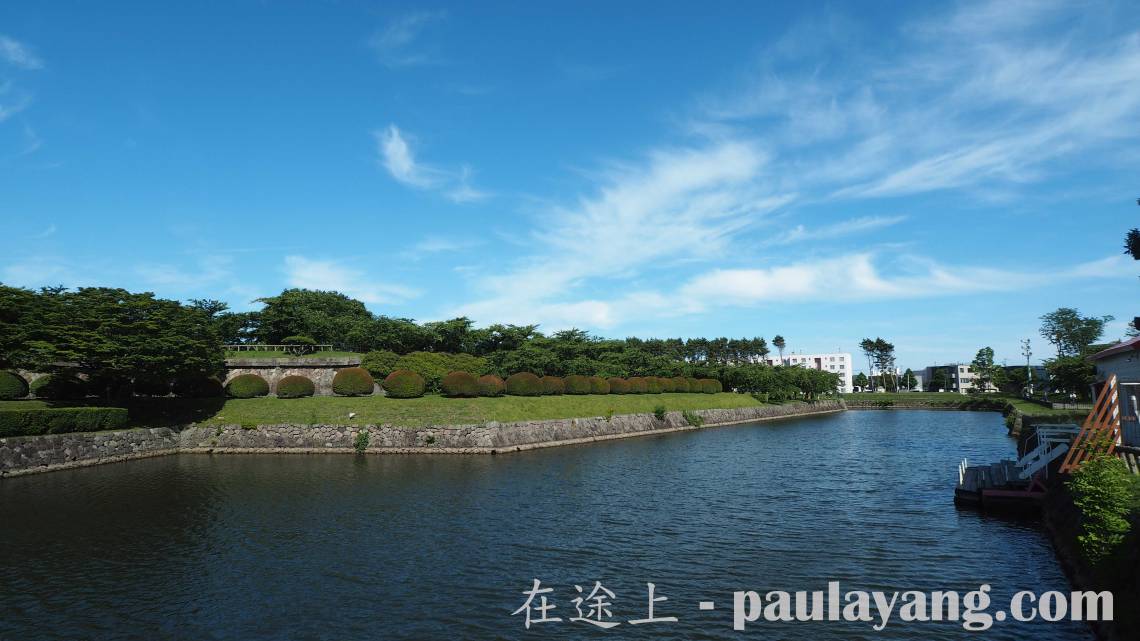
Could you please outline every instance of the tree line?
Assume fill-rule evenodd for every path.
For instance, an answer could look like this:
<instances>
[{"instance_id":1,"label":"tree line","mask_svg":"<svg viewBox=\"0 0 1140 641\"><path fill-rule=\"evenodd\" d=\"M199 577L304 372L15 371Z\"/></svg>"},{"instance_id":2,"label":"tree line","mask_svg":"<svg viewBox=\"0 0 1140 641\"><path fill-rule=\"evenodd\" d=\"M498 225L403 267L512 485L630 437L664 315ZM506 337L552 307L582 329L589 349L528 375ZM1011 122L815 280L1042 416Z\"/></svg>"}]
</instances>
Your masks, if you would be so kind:
<instances>
[{"instance_id":1,"label":"tree line","mask_svg":"<svg viewBox=\"0 0 1140 641\"><path fill-rule=\"evenodd\" d=\"M575 328L544 335L536 325L495 325L477 328L468 317L425 323L370 313L363 303L337 292L289 289L276 296L259 299L264 308L250 312L231 312L223 301L196 298L184 303L114 288L47 288L32 290L0 285L0 368L53 372L83 372L97 394L113 397L149 381L213 377L224 371L224 344L280 344L291 340L330 344L341 350L427 361L432 354L470 355L486 363L485 370L503 376L525 371L541 375L640 376L713 378L741 392L770 392L777 397L808 398L835 390L839 377L826 372L762 364L769 351L765 338L601 338ZM779 336L775 343L782 352L786 342Z\"/></svg>"}]
</instances>

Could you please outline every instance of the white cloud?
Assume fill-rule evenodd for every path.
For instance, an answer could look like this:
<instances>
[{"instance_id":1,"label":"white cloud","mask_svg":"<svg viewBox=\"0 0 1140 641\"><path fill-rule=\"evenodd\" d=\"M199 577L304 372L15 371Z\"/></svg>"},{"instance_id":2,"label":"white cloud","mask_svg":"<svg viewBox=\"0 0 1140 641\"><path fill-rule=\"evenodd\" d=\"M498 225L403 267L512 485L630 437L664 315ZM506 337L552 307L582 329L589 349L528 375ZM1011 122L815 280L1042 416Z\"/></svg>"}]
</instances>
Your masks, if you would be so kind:
<instances>
[{"instance_id":1,"label":"white cloud","mask_svg":"<svg viewBox=\"0 0 1140 641\"><path fill-rule=\"evenodd\" d=\"M423 189L437 186L443 178L438 171L418 164L410 147L399 128L394 125L390 125L385 131L374 132L374 136L377 142L380 155L384 166L392 176L396 180L407 185Z\"/></svg>"},{"instance_id":2,"label":"white cloud","mask_svg":"<svg viewBox=\"0 0 1140 641\"><path fill-rule=\"evenodd\" d=\"M203 284L217 283L231 277L232 273L231 269L233 261L231 257L219 255L206 255L197 259L193 268L161 263L149 263L138 266L135 270L145 283L150 285L178 291L196 290Z\"/></svg>"},{"instance_id":3,"label":"white cloud","mask_svg":"<svg viewBox=\"0 0 1140 641\"><path fill-rule=\"evenodd\" d=\"M428 190L442 190L447 198L456 203L470 203L488 198L490 194L471 186L472 169L465 165L456 173L418 162L409 142L402 131L392 123L386 130L373 132L381 162L393 178L401 183L414 188Z\"/></svg>"},{"instance_id":4,"label":"white cloud","mask_svg":"<svg viewBox=\"0 0 1140 641\"><path fill-rule=\"evenodd\" d=\"M347 266L337 261L312 259L294 255L285 257L285 271L288 286L307 289L337 291L364 302L372 304L382 304L400 302L419 295L416 290L403 286L379 282L362 270Z\"/></svg>"},{"instance_id":5,"label":"white cloud","mask_svg":"<svg viewBox=\"0 0 1140 641\"><path fill-rule=\"evenodd\" d=\"M906 220L906 216L866 216L811 229L800 224L763 242L761 246L774 246L814 240L827 240L870 231L896 225Z\"/></svg>"},{"instance_id":6,"label":"white cloud","mask_svg":"<svg viewBox=\"0 0 1140 641\"><path fill-rule=\"evenodd\" d=\"M57 226L53 223L46 228L42 231L30 237L33 239L39 240L40 239L45 239L55 234L57 230Z\"/></svg>"},{"instance_id":7,"label":"white cloud","mask_svg":"<svg viewBox=\"0 0 1140 641\"><path fill-rule=\"evenodd\" d=\"M369 44L382 64L391 67L415 66L435 62L435 57L423 51L413 50L412 46L428 24L442 19L447 15L440 11L410 13L394 19L383 29L378 32L370 39Z\"/></svg>"},{"instance_id":8,"label":"white cloud","mask_svg":"<svg viewBox=\"0 0 1140 641\"><path fill-rule=\"evenodd\" d=\"M28 70L35 70L43 67L43 63L41 59L34 54L28 46L8 36L0 34L0 60L18 68Z\"/></svg>"}]
</instances>

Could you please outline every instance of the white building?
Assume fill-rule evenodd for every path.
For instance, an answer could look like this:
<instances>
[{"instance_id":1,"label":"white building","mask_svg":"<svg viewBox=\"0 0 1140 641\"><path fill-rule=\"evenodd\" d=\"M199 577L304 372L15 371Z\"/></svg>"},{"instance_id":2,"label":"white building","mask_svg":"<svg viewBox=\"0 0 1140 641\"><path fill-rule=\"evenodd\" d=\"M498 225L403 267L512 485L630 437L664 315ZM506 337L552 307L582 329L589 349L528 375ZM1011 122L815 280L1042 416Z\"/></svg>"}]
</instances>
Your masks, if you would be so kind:
<instances>
[{"instance_id":1,"label":"white building","mask_svg":"<svg viewBox=\"0 0 1140 641\"><path fill-rule=\"evenodd\" d=\"M924 368L923 377L930 384L934 383L936 373L940 370L944 372L944 377L946 381L946 387L930 391L943 391L967 394L976 388L975 380L976 376L970 364L956 363L931 366ZM988 382L982 392L990 393L998 391L997 387Z\"/></svg>"},{"instance_id":2,"label":"white building","mask_svg":"<svg viewBox=\"0 0 1140 641\"><path fill-rule=\"evenodd\" d=\"M824 354L785 354L783 358L783 364L790 366L800 366L838 374L840 379L840 387L838 391L842 393L850 393L854 390L852 381L853 373L852 368L853 362L851 353L828 353ZM770 355L763 360L768 364L774 366L780 364L780 359L778 355Z\"/></svg>"}]
</instances>

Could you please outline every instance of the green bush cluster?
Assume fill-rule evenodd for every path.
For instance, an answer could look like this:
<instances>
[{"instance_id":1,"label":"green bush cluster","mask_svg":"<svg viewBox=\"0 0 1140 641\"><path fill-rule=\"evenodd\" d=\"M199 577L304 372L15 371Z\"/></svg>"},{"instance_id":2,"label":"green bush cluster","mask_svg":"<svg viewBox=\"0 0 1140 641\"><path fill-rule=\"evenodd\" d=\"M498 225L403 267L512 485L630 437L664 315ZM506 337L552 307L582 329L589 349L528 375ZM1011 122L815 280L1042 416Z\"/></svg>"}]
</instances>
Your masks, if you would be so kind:
<instances>
[{"instance_id":1,"label":"green bush cluster","mask_svg":"<svg viewBox=\"0 0 1140 641\"><path fill-rule=\"evenodd\" d=\"M597 376L589 377L590 394L603 395L610 393L610 387L608 381L604 378Z\"/></svg>"},{"instance_id":2,"label":"green bush cluster","mask_svg":"<svg viewBox=\"0 0 1140 641\"><path fill-rule=\"evenodd\" d=\"M692 391L687 378L678 376L673 378L673 387L675 392L686 393Z\"/></svg>"},{"instance_id":3,"label":"green bush cluster","mask_svg":"<svg viewBox=\"0 0 1140 641\"><path fill-rule=\"evenodd\" d=\"M700 392L708 394L715 394L723 391L722 385L719 380L713 379L699 379L700 387Z\"/></svg>"},{"instance_id":4,"label":"green bush cluster","mask_svg":"<svg viewBox=\"0 0 1140 641\"><path fill-rule=\"evenodd\" d=\"M78 400L87 397L87 386L85 382L77 377L66 373L56 373L47 375L36 379L30 384L30 392L37 398L49 400Z\"/></svg>"},{"instance_id":5,"label":"green bush cluster","mask_svg":"<svg viewBox=\"0 0 1140 641\"><path fill-rule=\"evenodd\" d=\"M543 391L543 386L538 376L529 372L519 372L508 377L505 382L506 394L516 396L540 396Z\"/></svg>"},{"instance_id":6,"label":"green bush cluster","mask_svg":"<svg viewBox=\"0 0 1140 641\"><path fill-rule=\"evenodd\" d=\"M587 395L591 393L591 386L589 377L581 375L572 375L565 378L565 390L567 395Z\"/></svg>"},{"instance_id":7,"label":"green bush cluster","mask_svg":"<svg viewBox=\"0 0 1140 641\"><path fill-rule=\"evenodd\" d=\"M269 384L264 378L256 374L242 374L235 377L225 384L225 391L227 395L233 398L245 399L266 396L269 392Z\"/></svg>"},{"instance_id":8,"label":"green bush cluster","mask_svg":"<svg viewBox=\"0 0 1140 641\"><path fill-rule=\"evenodd\" d=\"M279 380L276 387L276 396L279 398L289 399L307 397L312 397L315 393L315 386L312 380L304 376L296 375L290 375Z\"/></svg>"},{"instance_id":9,"label":"green bush cluster","mask_svg":"<svg viewBox=\"0 0 1140 641\"><path fill-rule=\"evenodd\" d=\"M543 384L543 395L561 395L566 393L566 386L563 378L555 376L544 376L540 379Z\"/></svg>"},{"instance_id":10,"label":"green bush cluster","mask_svg":"<svg viewBox=\"0 0 1140 641\"><path fill-rule=\"evenodd\" d=\"M663 392L663 386L659 377L645 377L644 379L646 387L646 393L653 394L659 394Z\"/></svg>"},{"instance_id":11,"label":"green bush cluster","mask_svg":"<svg viewBox=\"0 0 1140 641\"><path fill-rule=\"evenodd\" d=\"M384 379L383 387L389 397L396 398L414 398L422 396L425 392L426 384L422 376L415 372L408 370L399 369L392 372Z\"/></svg>"},{"instance_id":12,"label":"green bush cluster","mask_svg":"<svg viewBox=\"0 0 1140 641\"><path fill-rule=\"evenodd\" d=\"M444 396L456 398L472 398L478 396L479 392L478 380L470 373L463 371L455 371L447 374L441 381L441 390Z\"/></svg>"},{"instance_id":13,"label":"green bush cluster","mask_svg":"<svg viewBox=\"0 0 1140 641\"><path fill-rule=\"evenodd\" d=\"M483 358L461 353L453 354L438 352L413 352L400 357L394 364L394 369L402 369L415 372L422 377L428 390L435 391L439 390L442 379L449 373L455 371L462 371L479 375L487 372L486 362Z\"/></svg>"},{"instance_id":14,"label":"green bush cluster","mask_svg":"<svg viewBox=\"0 0 1140 641\"><path fill-rule=\"evenodd\" d=\"M383 350L367 352L362 358L360 366L367 370L375 378L383 379L389 374L397 368L397 364L401 357L397 354L390 351Z\"/></svg>"},{"instance_id":15,"label":"green bush cluster","mask_svg":"<svg viewBox=\"0 0 1140 641\"><path fill-rule=\"evenodd\" d=\"M632 377L628 379L630 394L643 394L648 393L648 387L647 380L643 377Z\"/></svg>"},{"instance_id":16,"label":"green bush cluster","mask_svg":"<svg viewBox=\"0 0 1140 641\"><path fill-rule=\"evenodd\" d=\"M29 388L25 380L21 377L11 372L4 371L0 371L0 400L10 400L23 398L29 394Z\"/></svg>"},{"instance_id":17,"label":"green bush cluster","mask_svg":"<svg viewBox=\"0 0 1140 641\"><path fill-rule=\"evenodd\" d=\"M617 377L611 377L606 380L609 385L611 394L617 394L621 395L628 394L630 389L629 382L623 378Z\"/></svg>"},{"instance_id":18,"label":"green bush cluster","mask_svg":"<svg viewBox=\"0 0 1140 641\"><path fill-rule=\"evenodd\" d=\"M478 385L479 395L485 397L498 397L503 395L505 391L505 382L499 377L492 374L488 374L479 377L477 381Z\"/></svg>"},{"instance_id":19,"label":"green bush cluster","mask_svg":"<svg viewBox=\"0 0 1140 641\"><path fill-rule=\"evenodd\" d=\"M0 437L5 437L112 430L125 428L128 424L128 411L123 408L82 407L78 408L56 408L0 411Z\"/></svg>"},{"instance_id":20,"label":"green bush cluster","mask_svg":"<svg viewBox=\"0 0 1140 641\"><path fill-rule=\"evenodd\" d=\"M349 367L337 371L333 378L332 387L334 394L341 396L367 396L373 394L375 382L370 373L362 367Z\"/></svg>"}]
</instances>

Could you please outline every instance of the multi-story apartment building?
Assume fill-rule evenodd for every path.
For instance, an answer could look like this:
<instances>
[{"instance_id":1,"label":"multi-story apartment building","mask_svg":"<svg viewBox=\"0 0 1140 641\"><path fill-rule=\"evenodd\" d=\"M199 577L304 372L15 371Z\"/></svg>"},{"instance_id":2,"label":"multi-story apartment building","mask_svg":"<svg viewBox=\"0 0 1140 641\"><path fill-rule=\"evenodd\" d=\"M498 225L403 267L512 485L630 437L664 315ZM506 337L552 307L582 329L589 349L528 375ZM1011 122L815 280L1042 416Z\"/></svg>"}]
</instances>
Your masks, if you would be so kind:
<instances>
[{"instance_id":1,"label":"multi-story apartment building","mask_svg":"<svg viewBox=\"0 0 1140 641\"><path fill-rule=\"evenodd\" d=\"M830 372L839 375L840 382L839 393L850 393L854 390L852 381L853 373L852 367L853 363L852 355L848 353L802 354L784 354L783 364L790 366L800 366ZM770 354L763 360L770 365L781 365L779 356Z\"/></svg>"},{"instance_id":2,"label":"multi-story apartment building","mask_svg":"<svg viewBox=\"0 0 1140 641\"><path fill-rule=\"evenodd\" d=\"M924 368L922 378L930 386L937 381L936 373L940 370L944 372L946 385L938 389L934 389L930 391L942 391L966 394L975 389L975 381L976 377L969 364L953 363L952 364L931 366ZM995 392L999 390L993 384L987 384L983 392Z\"/></svg>"}]
</instances>

